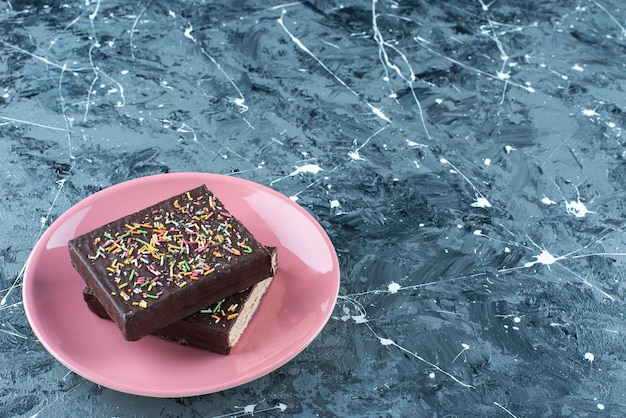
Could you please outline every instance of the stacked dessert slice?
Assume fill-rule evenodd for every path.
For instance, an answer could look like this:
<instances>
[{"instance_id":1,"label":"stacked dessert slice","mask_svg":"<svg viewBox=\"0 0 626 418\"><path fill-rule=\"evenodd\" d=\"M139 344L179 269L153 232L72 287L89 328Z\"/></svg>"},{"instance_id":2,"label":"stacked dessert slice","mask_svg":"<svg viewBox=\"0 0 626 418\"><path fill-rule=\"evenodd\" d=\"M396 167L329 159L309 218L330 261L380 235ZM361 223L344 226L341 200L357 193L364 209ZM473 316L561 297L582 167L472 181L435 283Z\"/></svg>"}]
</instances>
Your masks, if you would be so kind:
<instances>
[{"instance_id":1,"label":"stacked dessert slice","mask_svg":"<svg viewBox=\"0 0 626 418\"><path fill-rule=\"evenodd\" d=\"M213 351L228 353L237 341L257 308L276 271L276 249L262 245L239 220L228 211L217 197L204 186L200 186L118 219L71 240L68 244L72 263L87 285L83 295L92 311L115 322L126 340L134 341L151 334Z\"/></svg>"}]
</instances>

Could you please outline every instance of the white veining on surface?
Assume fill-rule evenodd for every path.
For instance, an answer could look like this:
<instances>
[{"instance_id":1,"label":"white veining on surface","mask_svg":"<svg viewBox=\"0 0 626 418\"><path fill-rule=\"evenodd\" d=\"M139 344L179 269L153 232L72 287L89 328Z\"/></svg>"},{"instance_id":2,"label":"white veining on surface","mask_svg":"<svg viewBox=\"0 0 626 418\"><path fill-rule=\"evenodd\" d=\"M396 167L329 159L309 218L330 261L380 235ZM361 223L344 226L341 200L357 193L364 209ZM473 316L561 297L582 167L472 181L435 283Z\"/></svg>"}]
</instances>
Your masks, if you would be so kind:
<instances>
[{"instance_id":1,"label":"white veining on surface","mask_svg":"<svg viewBox=\"0 0 626 418\"><path fill-rule=\"evenodd\" d=\"M326 65L297 37L287 28L284 22L284 16L288 13L284 9L277 21L282 28L288 35L292 41L302 50L309 55L326 71L338 82L352 94L360 100L364 100L362 96L354 90L344 81L338 76ZM372 113L384 121L390 123L391 121L383 112L380 108L373 106L370 102L364 101L366 106L372 111Z\"/></svg>"},{"instance_id":2,"label":"white veining on surface","mask_svg":"<svg viewBox=\"0 0 626 418\"><path fill-rule=\"evenodd\" d=\"M476 201L471 204L472 207L487 208L493 207L486 197L479 191L471 180L464 174L453 164L445 158L440 158L440 163L450 165L452 168L451 172L460 175L472 188L474 192Z\"/></svg>"},{"instance_id":3,"label":"white veining on surface","mask_svg":"<svg viewBox=\"0 0 626 418\"><path fill-rule=\"evenodd\" d=\"M376 5L378 0L371 0L371 6L373 37L378 45L378 55L379 59L383 65L385 75L383 78L389 85L390 79L388 69L391 69L399 78L405 82L409 89L416 105L424 132L427 138L431 140L431 136L427 127L424 112L421 103L417 96L413 83L418 80L408 58L403 52L390 42L385 40L382 33L379 29L377 20L379 16L376 11ZM410 73L406 76L403 71L398 65L394 63L389 54L388 49L398 56L406 69ZM385 120L390 122L388 118L383 115L378 115ZM392 92L395 90L389 88ZM395 97L395 93L391 94Z\"/></svg>"},{"instance_id":4,"label":"white veining on surface","mask_svg":"<svg viewBox=\"0 0 626 418\"><path fill-rule=\"evenodd\" d=\"M285 403L280 402L273 406L269 406L258 408L259 405L263 403L269 403L264 399L257 403L253 404L249 404L243 407L235 406L236 412L221 415L217 415L212 418L238 417L247 416L255 416L255 414L261 414L276 410L282 412L286 411L288 407Z\"/></svg>"},{"instance_id":5,"label":"white veining on surface","mask_svg":"<svg viewBox=\"0 0 626 418\"><path fill-rule=\"evenodd\" d=\"M473 399L482 412L503 415L618 413L624 399L609 387L620 379L607 371L622 364L621 358L607 356L604 346L625 335L616 315L624 299L623 181L625 161L620 52L625 42L624 9L614 0L591 0L569 5L508 5L495 1L431 3L429 7L379 0L358 3L294 2L207 9L204 4L143 1L135 4L87 0L70 5L6 3L2 62L23 72L3 78L0 117L6 155L19 157L3 160L4 183L17 195L0 202L1 211L21 211L12 233L22 237L22 244L5 241L0 248L3 316L22 309L18 295L29 248L55 217L81 197L131 177L170 171L217 171L266 183L310 210L335 241L342 264L342 295L329 326L295 364L240 390L195 399L180 407L232 416L274 414L290 411L323 415L327 410L305 409L316 398L349 415L349 405L395 406L418 399L396 372L412 373L422 402L439 414L459 412L440 400ZM53 381L63 367L44 358L23 323L3 320L2 341L39 356L32 375ZM561 374L580 387L580 396L564 396L550 412L518 396L531 389L550 396L562 383ZM74 405L95 387L80 380L80 390L40 392L35 396L45 413L69 399ZM282 402L264 400L269 381L280 386ZM363 371L381 359L380 380L373 385ZM428 344L412 338L407 329L426 330ZM544 373L537 365L546 358L554 362L554 373ZM40 386L23 376L22 395ZM533 386L522 386L529 373L539 378ZM68 385L77 377L70 374L56 380ZM307 393L297 385L304 382L319 391ZM323 357L339 348L346 356ZM45 169L45 177L30 169L38 165ZM206 401L226 398L224 405Z\"/></svg>"}]
</instances>

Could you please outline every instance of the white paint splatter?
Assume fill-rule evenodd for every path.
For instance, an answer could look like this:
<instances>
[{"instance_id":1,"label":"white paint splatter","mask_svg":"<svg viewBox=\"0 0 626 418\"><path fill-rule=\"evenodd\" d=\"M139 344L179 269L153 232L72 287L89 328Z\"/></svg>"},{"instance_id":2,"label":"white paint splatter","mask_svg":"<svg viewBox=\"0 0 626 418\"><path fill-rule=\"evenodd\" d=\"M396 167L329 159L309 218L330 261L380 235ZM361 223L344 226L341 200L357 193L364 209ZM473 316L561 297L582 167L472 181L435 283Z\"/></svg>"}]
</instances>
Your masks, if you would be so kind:
<instances>
[{"instance_id":1,"label":"white paint splatter","mask_svg":"<svg viewBox=\"0 0 626 418\"><path fill-rule=\"evenodd\" d=\"M472 233L477 236L487 236L483 234L482 230L476 229L478 230L476 230Z\"/></svg>"},{"instance_id":2,"label":"white paint splatter","mask_svg":"<svg viewBox=\"0 0 626 418\"><path fill-rule=\"evenodd\" d=\"M464 352L470 348L469 344L463 343L461 344L463 349L455 356L451 363L454 363Z\"/></svg>"},{"instance_id":3,"label":"white paint splatter","mask_svg":"<svg viewBox=\"0 0 626 418\"><path fill-rule=\"evenodd\" d=\"M316 174L323 170L322 168L315 164L306 164L302 166L296 166L296 170L289 174L289 176L294 176L301 173L307 173Z\"/></svg>"},{"instance_id":4,"label":"white paint splatter","mask_svg":"<svg viewBox=\"0 0 626 418\"><path fill-rule=\"evenodd\" d=\"M283 412L287 409L287 405L283 403L279 403L277 406L277 410L278 409Z\"/></svg>"},{"instance_id":5,"label":"white paint splatter","mask_svg":"<svg viewBox=\"0 0 626 418\"><path fill-rule=\"evenodd\" d=\"M394 345L395 344L393 340L385 338L380 337L379 339L382 345L386 346L390 345Z\"/></svg>"},{"instance_id":6,"label":"white paint splatter","mask_svg":"<svg viewBox=\"0 0 626 418\"><path fill-rule=\"evenodd\" d=\"M532 256L537 260L525 263L523 267L531 267L536 264L540 264L549 265L553 264L558 261L567 258L562 256L555 257L544 248L541 253L536 256Z\"/></svg>"},{"instance_id":7,"label":"white paint splatter","mask_svg":"<svg viewBox=\"0 0 626 418\"><path fill-rule=\"evenodd\" d=\"M576 71L583 72L584 70L584 68L578 64L574 64L572 67L572 69Z\"/></svg>"},{"instance_id":8,"label":"white paint splatter","mask_svg":"<svg viewBox=\"0 0 626 418\"><path fill-rule=\"evenodd\" d=\"M393 294L397 293L398 291L401 287L398 283L393 282L388 285L388 291Z\"/></svg>"},{"instance_id":9,"label":"white paint splatter","mask_svg":"<svg viewBox=\"0 0 626 418\"><path fill-rule=\"evenodd\" d=\"M365 158L361 157L359 153L360 150L369 143L370 140L379 134L386 129L386 126L384 126L378 130L367 138L363 143L354 150L348 153L349 156L354 160L361 160L365 161ZM356 138L354 141L354 145L356 146Z\"/></svg>"},{"instance_id":10,"label":"white paint splatter","mask_svg":"<svg viewBox=\"0 0 626 418\"><path fill-rule=\"evenodd\" d=\"M345 322L350 319L351 319L350 311L349 308L345 307L343 307L342 312L343 310L343 315L340 317L334 317L334 319L339 319L344 322Z\"/></svg>"},{"instance_id":11,"label":"white paint splatter","mask_svg":"<svg viewBox=\"0 0 626 418\"><path fill-rule=\"evenodd\" d=\"M507 145L503 148L505 148L505 152L508 154L512 153L511 152L516 150L515 148L509 145Z\"/></svg>"},{"instance_id":12,"label":"white paint splatter","mask_svg":"<svg viewBox=\"0 0 626 418\"><path fill-rule=\"evenodd\" d=\"M355 323L360 324L369 322L368 321L368 320L365 315L366 314L359 314L361 315L356 315L351 317L351 319L355 321Z\"/></svg>"},{"instance_id":13,"label":"white paint splatter","mask_svg":"<svg viewBox=\"0 0 626 418\"><path fill-rule=\"evenodd\" d=\"M340 207L340 202L337 200L331 200L330 203L330 208L335 208Z\"/></svg>"},{"instance_id":14,"label":"white paint splatter","mask_svg":"<svg viewBox=\"0 0 626 418\"><path fill-rule=\"evenodd\" d=\"M452 168L448 171L454 174L458 174L471 186L475 193L476 201L471 204L472 207L488 208L493 206L490 203L479 191L466 175L465 175L444 157L441 157L439 161L443 164L448 164Z\"/></svg>"},{"instance_id":15,"label":"white paint splatter","mask_svg":"<svg viewBox=\"0 0 626 418\"><path fill-rule=\"evenodd\" d=\"M370 104L368 104L368 105L374 114L384 120L390 123L391 123L391 121L379 108L375 107Z\"/></svg>"},{"instance_id":16,"label":"white paint splatter","mask_svg":"<svg viewBox=\"0 0 626 418\"><path fill-rule=\"evenodd\" d=\"M247 405L243 408L243 412L246 414L249 414L254 415L255 407L256 409L256 404L249 404L251 405Z\"/></svg>"},{"instance_id":17,"label":"white paint splatter","mask_svg":"<svg viewBox=\"0 0 626 418\"><path fill-rule=\"evenodd\" d=\"M557 202L553 200L552 200L546 196L544 196L541 200L541 202L547 205L553 205L557 204Z\"/></svg>"},{"instance_id":18,"label":"white paint splatter","mask_svg":"<svg viewBox=\"0 0 626 418\"><path fill-rule=\"evenodd\" d=\"M245 98L241 97L240 98L236 98L230 99L230 101L240 108L240 110L239 108L240 113L244 113L250 108L246 105L245 104Z\"/></svg>"},{"instance_id":19,"label":"white paint splatter","mask_svg":"<svg viewBox=\"0 0 626 418\"><path fill-rule=\"evenodd\" d=\"M582 111L583 115L590 117L595 116L599 116L599 115L595 110L591 109L583 109Z\"/></svg>"},{"instance_id":20,"label":"white paint splatter","mask_svg":"<svg viewBox=\"0 0 626 418\"><path fill-rule=\"evenodd\" d=\"M191 33L193 30L193 28L191 24L189 27L184 30L184 36L189 39L195 42L196 42L196 40L191 34Z\"/></svg>"},{"instance_id":21,"label":"white paint splatter","mask_svg":"<svg viewBox=\"0 0 626 418\"><path fill-rule=\"evenodd\" d=\"M365 161L365 158L361 157L358 151L352 151L348 153L348 155L349 157L354 160L358 160Z\"/></svg>"},{"instance_id":22,"label":"white paint splatter","mask_svg":"<svg viewBox=\"0 0 626 418\"><path fill-rule=\"evenodd\" d=\"M585 361L586 360L590 362L590 363L594 361L595 359L595 357L593 353L588 352L584 354Z\"/></svg>"},{"instance_id":23,"label":"white paint splatter","mask_svg":"<svg viewBox=\"0 0 626 418\"><path fill-rule=\"evenodd\" d=\"M435 101L438 105L439 104L443 103L443 99L439 98L435 99Z\"/></svg>"},{"instance_id":24,"label":"white paint splatter","mask_svg":"<svg viewBox=\"0 0 626 418\"><path fill-rule=\"evenodd\" d=\"M414 148L428 148L428 145L420 143L407 139L406 142L409 147Z\"/></svg>"},{"instance_id":25,"label":"white paint splatter","mask_svg":"<svg viewBox=\"0 0 626 418\"><path fill-rule=\"evenodd\" d=\"M434 372L432 372L428 374L429 378L434 379L436 376Z\"/></svg>"},{"instance_id":26,"label":"white paint splatter","mask_svg":"<svg viewBox=\"0 0 626 418\"><path fill-rule=\"evenodd\" d=\"M470 205L473 207L489 208L492 207L492 206L488 200L485 197L481 196L477 196L477 200Z\"/></svg>"},{"instance_id":27,"label":"white paint splatter","mask_svg":"<svg viewBox=\"0 0 626 418\"><path fill-rule=\"evenodd\" d=\"M576 217L585 217L589 213L595 213L587 209L586 205L579 200L575 201L566 202L566 210L568 214L572 214Z\"/></svg>"},{"instance_id":28,"label":"white paint splatter","mask_svg":"<svg viewBox=\"0 0 626 418\"><path fill-rule=\"evenodd\" d=\"M491 164L491 159L487 158L485 159L484 159L483 163L485 164L483 165L490 166Z\"/></svg>"}]
</instances>

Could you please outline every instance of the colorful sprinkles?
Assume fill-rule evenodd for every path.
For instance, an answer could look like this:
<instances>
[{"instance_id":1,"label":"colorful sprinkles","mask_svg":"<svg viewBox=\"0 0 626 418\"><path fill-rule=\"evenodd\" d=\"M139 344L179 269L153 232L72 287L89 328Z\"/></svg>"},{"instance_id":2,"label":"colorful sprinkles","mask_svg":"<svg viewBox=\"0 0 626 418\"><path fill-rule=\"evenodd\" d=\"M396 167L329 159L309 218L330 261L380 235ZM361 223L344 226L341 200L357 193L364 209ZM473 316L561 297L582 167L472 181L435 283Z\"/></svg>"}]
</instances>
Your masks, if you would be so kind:
<instances>
[{"instance_id":1,"label":"colorful sprinkles","mask_svg":"<svg viewBox=\"0 0 626 418\"><path fill-rule=\"evenodd\" d=\"M233 320L239 316L241 307L244 307L237 302L231 303L237 299L236 297L230 297L221 300L206 309L199 311L200 314L206 314L213 320L213 324L225 326L226 325L225 321L229 321ZM247 288L238 293L242 293L251 290Z\"/></svg>"},{"instance_id":2,"label":"colorful sprinkles","mask_svg":"<svg viewBox=\"0 0 626 418\"><path fill-rule=\"evenodd\" d=\"M93 242L96 249L90 258L99 262L101 258L107 260L106 273L117 290L110 293L135 306L146 309L151 302L159 299L169 288L190 286L196 281L205 279L234 257L241 257L253 252L246 237L240 233L240 224L234 224L233 217L213 194L200 193L206 188L200 188L180 194L168 207L158 206L138 214L146 216L125 224L118 230L110 230L95 238ZM222 318L231 319L237 317L236 307L227 307L226 311L215 310Z\"/></svg>"}]
</instances>

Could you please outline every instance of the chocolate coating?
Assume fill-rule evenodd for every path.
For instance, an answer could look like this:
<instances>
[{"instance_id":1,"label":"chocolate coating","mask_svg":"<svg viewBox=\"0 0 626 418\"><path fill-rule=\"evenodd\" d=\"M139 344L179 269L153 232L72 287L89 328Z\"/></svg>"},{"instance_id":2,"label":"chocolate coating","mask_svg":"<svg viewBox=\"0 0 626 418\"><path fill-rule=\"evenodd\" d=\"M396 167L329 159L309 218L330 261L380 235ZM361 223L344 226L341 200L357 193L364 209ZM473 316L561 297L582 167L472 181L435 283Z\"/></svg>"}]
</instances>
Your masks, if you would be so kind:
<instances>
[{"instance_id":1,"label":"chocolate coating","mask_svg":"<svg viewBox=\"0 0 626 418\"><path fill-rule=\"evenodd\" d=\"M257 309L262 297L268 288L273 278L269 277L253 286L221 300L211 306L155 332L155 336L182 344L221 354L229 354L231 350L237 343ZM103 319L110 319L106 311L89 288L85 287L83 291L83 297L89 309Z\"/></svg>"},{"instance_id":2,"label":"chocolate coating","mask_svg":"<svg viewBox=\"0 0 626 418\"><path fill-rule=\"evenodd\" d=\"M125 339L132 341L153 333L218 301L274 275L276 268L276 248L264 246L227 210L217 197L203 185L160 202L102 226L69 241L68 245L72 263L110 317L119 327Z\"/></svg>"}]
</instances>

